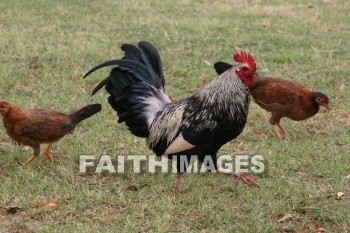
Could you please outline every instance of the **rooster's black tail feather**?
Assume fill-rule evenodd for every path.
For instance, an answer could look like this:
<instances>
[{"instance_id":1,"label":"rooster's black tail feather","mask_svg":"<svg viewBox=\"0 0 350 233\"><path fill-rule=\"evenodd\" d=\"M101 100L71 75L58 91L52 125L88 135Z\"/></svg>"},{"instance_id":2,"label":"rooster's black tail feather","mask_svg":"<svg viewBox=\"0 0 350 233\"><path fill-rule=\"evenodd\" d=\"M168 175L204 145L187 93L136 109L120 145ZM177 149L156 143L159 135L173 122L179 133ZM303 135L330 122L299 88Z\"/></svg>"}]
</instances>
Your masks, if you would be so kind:
<instances>
[{"instance_id":1,"label":"rooster's black tail feather","mask_svg":"<svg viewBox=\"0 0 350 233\"><path fill-rule=\"evenodd\" d=\"M106 90L110 95L107 100L111 106L118 114L119 118L119 122L125 122L131 132L135 135L141 137L147 137L149 133L149 128L156 113L162 109L164 105L170 102L169 98L165 93L164 86L165 82L163 77L162 64L158 52L154 46L147 42L143 41L138 43L138 47L128 44L124 44L121 48L124 52L123 58L105 62L93 68L84 75L84 78L100 68L111 66L116 66L111 71L108 77L98 84L91 93L94 94L104 86Z\"/></svg>"}]
</instances>

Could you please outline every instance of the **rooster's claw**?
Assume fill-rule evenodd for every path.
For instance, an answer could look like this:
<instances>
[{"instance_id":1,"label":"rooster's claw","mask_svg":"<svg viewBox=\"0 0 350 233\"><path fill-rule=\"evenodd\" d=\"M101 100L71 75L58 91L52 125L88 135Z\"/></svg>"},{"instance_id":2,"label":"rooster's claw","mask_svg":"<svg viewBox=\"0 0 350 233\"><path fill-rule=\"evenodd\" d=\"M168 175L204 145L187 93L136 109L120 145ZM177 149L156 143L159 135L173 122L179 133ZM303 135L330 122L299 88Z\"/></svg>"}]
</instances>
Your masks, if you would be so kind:
<instances>
[{"instance_id":1,"label":"rooster's claw","mask_svg":"<svg viewBox=\"0 0 350 233\"><path fill-rule=\"evenodd\" d=\"M260 186L257 181L256 182L253 178L243 175L244 174L235 173L233 174L231 174L235 177L240 181L242 181L246 184L250 186L256 187L260 187Z\"/></svg>"}]
</instances>

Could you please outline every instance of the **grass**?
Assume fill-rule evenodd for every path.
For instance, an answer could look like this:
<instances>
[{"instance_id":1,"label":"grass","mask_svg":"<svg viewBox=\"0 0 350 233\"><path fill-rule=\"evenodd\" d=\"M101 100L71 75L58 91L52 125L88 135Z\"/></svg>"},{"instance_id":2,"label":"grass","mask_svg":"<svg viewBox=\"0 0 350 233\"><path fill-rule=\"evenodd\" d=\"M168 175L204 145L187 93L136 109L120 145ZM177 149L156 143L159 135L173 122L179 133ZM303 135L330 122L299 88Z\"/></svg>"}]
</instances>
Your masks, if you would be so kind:
<instances>
[{"instance_id":1,"label":"grass","mask_svg":"<svg viewBox=\"0 0 350 233\"><path fill-rule=\"evenodd\" d=\"M47 167L42 156L28 166L22 167L17 163L27 159L32 152L12 142L1 126L0 130L0 232L240 232L315 232L322 227L327 232L350 232L350 217L348 209L350 198L349 180L345 178L350 172L349 163L350 87L348 83L350 54L349 1L335 0L288 1L222 1L214 3L210 1L41 1L0 1L0 98L17 104L25 108L41 107L70 111L89 103L98 102L103 104L103 111L80 125L74 135L69 135L53 147L55 162ZM151 41L158 49L162 57L168 95L176 99L184 98L194 93L216 76L212 65L219 60L232 62L233 53L240 48L252 53L260 69L269 70L265 75L296 80L316 90L326 93L331 99L331 113L322 112L304 122L283 121L285 128L294 136L294 140L280 142L276 140L268 123L268 113L251 103L249 121L240 137L221 148L220 154L261 154L268 162L268 172L259 177L262 189L251 189L228 177L216 174L184 175L181 196L173 197L174 174L133 174L130 170L122 175L79 174L79 154L103 155L151 154L143 141L129 134L125 126L116 124L117 117L106 101L106 92L90 97L91 89L108 73L108 69L82 81L83 73L102 61L121 57L120 45L124 43L136 43L141 40ZM277 221L288 212L293 216L282 223ZM337 192L346 193L339 200L335 197ZM11 213L13 207L21 208Z\"/></svg>"}]
</instances>

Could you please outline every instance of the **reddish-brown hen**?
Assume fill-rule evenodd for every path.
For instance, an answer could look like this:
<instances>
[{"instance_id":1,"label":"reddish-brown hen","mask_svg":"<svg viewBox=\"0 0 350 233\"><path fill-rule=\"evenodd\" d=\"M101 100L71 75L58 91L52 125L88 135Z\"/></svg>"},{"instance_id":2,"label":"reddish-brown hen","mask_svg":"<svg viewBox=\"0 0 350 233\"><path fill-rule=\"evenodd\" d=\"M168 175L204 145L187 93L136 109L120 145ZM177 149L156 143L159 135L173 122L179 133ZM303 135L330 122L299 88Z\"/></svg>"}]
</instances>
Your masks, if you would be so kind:
<instances>
[{"instance_id":1,"label":"reddish-brown hen","mask_svg":"<svg viewBox=\"0 0 350 233\"><path fill-rule=\"evenodd\" d=\"M286 130L281 126L280 121L281 118L286 117L296 121L304 120L313 116L319 111L319 106L323 106L328 110L330 110L329 105L330 102L328 97L324 93L310 91L308 88L296 82L284 79L263 77L261 76L256 76L250 88L250 92L254 100L259 106L268 111L271 112L272 115L269 121L273 128L275 135L281 140L284 138L290 138L290 137ZM222 62L218 62L214 66L218 74L220 74L231 68L232 65ZM283 132L283 138L280 134L278 128Z\"/></svg>"},{"instance_id":2,"label":"reddish-brown hen","mask_svg":"<svg viewBox=\"0 0 350 233\"><path fill-rule=\"evenodd\" d=\"M34 151L33 155L27 162L33 161L40 153L40 145L44 143L50 143L44 153L45 158L47 162L54 161L50 150L53 144L67 134L73 133L76 125L83 120L88 118L95 114L101 110L101 105L97 104L88 105L73 113L67 114L52 110L39 109L23 110L18 106L5 101L0 101L0 112L3 118L3 122L6 130L10 137L19 143L32 147Z\"/></svg>"}]
</instances>

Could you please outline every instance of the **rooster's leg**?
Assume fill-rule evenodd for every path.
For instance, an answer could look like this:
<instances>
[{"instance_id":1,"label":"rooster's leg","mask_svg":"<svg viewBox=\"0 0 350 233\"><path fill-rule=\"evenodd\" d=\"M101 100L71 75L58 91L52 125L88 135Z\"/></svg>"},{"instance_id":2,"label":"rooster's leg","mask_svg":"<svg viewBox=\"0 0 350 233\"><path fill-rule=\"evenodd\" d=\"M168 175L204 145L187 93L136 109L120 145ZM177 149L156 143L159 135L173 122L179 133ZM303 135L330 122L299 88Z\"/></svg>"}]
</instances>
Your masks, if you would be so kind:
<instances>
[{"instance_id":1,"label":"rooster's leg","mask_svg":"<svg viewBox=\"0 0 350 233\"><path fill-rule=\"evenodd\" d=\"M47 163L49 163L53 161L53 157L51 152L51 148L53 144L54 143L50 143L44 153L45 158Z\"/></svg>"},{"instance_id":2,"label":"rooster's leg","mask_svg":"<svg viewBox=\"0 0 350 233\"><path fill-rule=\"evenodd\" d=\"M287 131L282 127L280 123L277 124L277 125L281 130L284 135L285 138L287 139L291 139L291 138Z\"/></svg>"},{"instance_id":3,"label":"rooster's leg","mask_svg":"<svg viewBox=\"0 0 350 233\"><path fill-rule=\"evenodd\" d=\"M236 178L240 181L242 181L246 184L250 186L260 187L260 186L257 181L256 181L253 179L240 173L237 173L229 169L225 169L220 167L220 168L216 169L220 172L224 174L230 175L235 177Z\"/></svg>"},{"instance_id":4,"label":"rooster's leg","mask_svg":"<svg viewBox=\"0 0 350 233\"><path fill-rule=\"evenodd\" d=\"M273 130L275 134L279 140L283 140L283 138L280 134L278 130L278 126L276 125L272 125L273 129Z\"/></svg>"},{"instance_id":5,"label":"rooster's leg","mask_svg":"<svg viewBox=\"0 0 350 233\"><path fill-rule=\"evenodd\" d=\"M180 191L181 182L182 174L183 173L177 173L177 179L174 191L174 195L176 196Z\"/></svg>"},{"instance_id":6,"label":"rooster's leg","mask_svg":"<svg viewBox=\"0 0 350 233\"><path fill-rule=\"evenodd\" d=\"M40 153L40 146L38 147L33 148L34 150L34 154L28 159L26 163L32 162L35 158L37 158Z\"/></svg>"}]
</instances>

